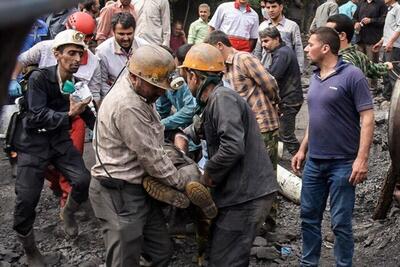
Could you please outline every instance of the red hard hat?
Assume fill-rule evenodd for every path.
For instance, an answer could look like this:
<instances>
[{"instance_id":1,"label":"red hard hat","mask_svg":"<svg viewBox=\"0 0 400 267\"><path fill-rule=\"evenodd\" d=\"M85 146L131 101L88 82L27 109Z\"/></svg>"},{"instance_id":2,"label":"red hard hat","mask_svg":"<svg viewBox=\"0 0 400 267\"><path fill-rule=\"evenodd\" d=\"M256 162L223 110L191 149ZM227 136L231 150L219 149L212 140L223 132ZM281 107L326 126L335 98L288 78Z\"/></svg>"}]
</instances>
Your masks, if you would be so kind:
<instances>
[{"instance_id":1,"label":"red hard hat","mask_svg":"<svg viewBox=\"0 0 400 267\"><path fill-rule=\"evenodd\" d=\"M86 35L91 35L95 32L96 25L95 21L92 16L87 13L83 12L78 12L71 14L68 18L66 25L67 28L76 30L81 32L85 34Z\"/></svg>"}]
</instances>

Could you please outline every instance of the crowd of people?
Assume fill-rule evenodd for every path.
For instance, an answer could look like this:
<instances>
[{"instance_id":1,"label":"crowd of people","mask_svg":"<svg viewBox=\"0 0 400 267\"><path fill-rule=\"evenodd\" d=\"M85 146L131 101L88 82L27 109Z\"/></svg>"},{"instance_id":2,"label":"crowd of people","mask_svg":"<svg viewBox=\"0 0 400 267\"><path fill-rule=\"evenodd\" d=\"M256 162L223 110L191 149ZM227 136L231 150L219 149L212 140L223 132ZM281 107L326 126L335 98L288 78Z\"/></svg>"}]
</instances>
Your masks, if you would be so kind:
<instances>
[{"instance_id":1,"label":"crowd of people","mask_svg":"<svg viewBox=\"0 0 400 267\"><path fill-rule=\"evenodd\" d=\"M373 138L374 120L372 96L380 94L389 101L397 78L400 55L400 5L394 0L351 0L339 7L336 0L327 0L317 8L309 32L301 32L298 18L289 19L284 15L285 3L281 0L260 0L260 17L247 0L237 0L220 4L212 13L207 3L198 5L198 18L190 24L186 36L184 24L178 20L171 22L169 1L122 0L108 1L101 9L98 0L87 0L78 7L61 11L37 20L28 35L17 61L9 87L10 102L16 100L20 107L11 144L17 156L16 201L13 226L26 253L29 266L46 266L46 259L37 248L34 235L35 212L45 180L60 199L61 217L66 235L74 239L79 233L79 223L74 216L81 204L89 199L100 225L105 244L105 266L138 266L145 261L154 266L168 266L173 250L163 210L165 204L181 209L193 209L196 219L206 230L196 236L210 245L208 256L208 266L248 266L252 244L261 227L274 228L278 210L276 197L279 188L276 176L278 161L278 141L282 142L290 155L293 172L302 176L301 211L300 215L303 249L300 266L318 266L321 250L321 223L329 196L332 230L335 236L334 254L337 266L352 266L354 247L352 220L356 186L367 178L369 150ZM313 67L307 96L309 123L302 142L295 136L296 118L304 101L301 78L306 72L304 51ZM86 131L93 132L93 146L96 162L89 172L82 158ZM198 254L199 264L204 258L204 248ZM381 77L384 85L381 93L377 82ZM383 62L379 63L379 51L383 52ZM302 7L301 1L292 1L295 6ZM304 46L302 37L308 38Z\"/></svg>"}]
</instances>

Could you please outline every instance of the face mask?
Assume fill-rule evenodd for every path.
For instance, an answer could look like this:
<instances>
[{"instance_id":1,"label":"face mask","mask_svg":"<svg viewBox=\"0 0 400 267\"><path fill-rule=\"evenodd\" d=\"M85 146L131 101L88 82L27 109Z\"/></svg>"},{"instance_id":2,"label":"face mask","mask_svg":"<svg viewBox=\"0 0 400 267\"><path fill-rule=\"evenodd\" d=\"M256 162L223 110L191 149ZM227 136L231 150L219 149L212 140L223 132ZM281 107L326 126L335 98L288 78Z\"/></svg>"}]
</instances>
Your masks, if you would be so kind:
<instances>
[{"instance_id":1,"label":"face mask","mask_svg":"<svg viewBox=\"0 0 400 267\"><path fill-rule=\"evenodd\" d=\"M267 13L267 12L266 8L262 8L261 10L262 16L266 19L270 18L269 17Z\"/></svg>"},{"instance_id":2,"label":"face mask","mask_svg":"<svg viewBox=\"0 0 400 267\"><path fill-rule=\"evenodd\" d=\"M75 92L75 87L72 81L68 80L66 80L63 85L62 90L61 88L61 93L67 95L71 94Z\"/></svg>"}]
</instances>

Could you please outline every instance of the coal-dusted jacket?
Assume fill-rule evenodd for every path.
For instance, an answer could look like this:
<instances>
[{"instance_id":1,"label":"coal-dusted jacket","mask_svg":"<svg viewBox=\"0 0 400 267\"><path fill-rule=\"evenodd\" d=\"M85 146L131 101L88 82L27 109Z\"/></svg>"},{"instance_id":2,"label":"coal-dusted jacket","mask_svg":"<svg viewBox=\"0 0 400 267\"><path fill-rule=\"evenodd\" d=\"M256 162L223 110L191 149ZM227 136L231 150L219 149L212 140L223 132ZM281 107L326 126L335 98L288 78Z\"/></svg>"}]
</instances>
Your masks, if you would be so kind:
<instances>
[{"instance_id":1,"label":"coal-dusted jacket","mask_svg":"<svg viewBox=\"0 0 400 267\"><path fill-rule=\"evenodd\" d=\"M262 139L258 124L251 108L243 98L231 89L218 85L210 95L203 113L204 125L204 132L208 147L209 159L205 166L205 170L216 185L212 191L214 200L219 208L224 207L231 206L261 197L274 192L278 190L278 186L273 168Z\"/></svg>"}]
</instances>

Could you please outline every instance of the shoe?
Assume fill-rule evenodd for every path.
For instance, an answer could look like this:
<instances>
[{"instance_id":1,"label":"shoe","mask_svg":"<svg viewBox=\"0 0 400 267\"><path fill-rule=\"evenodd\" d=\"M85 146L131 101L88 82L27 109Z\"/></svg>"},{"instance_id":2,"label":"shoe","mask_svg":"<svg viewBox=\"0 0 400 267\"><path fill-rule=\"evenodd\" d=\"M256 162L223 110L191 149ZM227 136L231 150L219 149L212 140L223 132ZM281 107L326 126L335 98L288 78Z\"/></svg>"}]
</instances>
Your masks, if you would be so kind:
<instances>
[{"instance_id":1,"label":"shoe","mask_svg":"<svg viewBox=\"0 0 400 267\"><path fill-rule=\"evenodd\" d=\"M188 207L190 203L189 199L181 192L169 186L162 183L156 179L148 176L143 179L143 187L151 197L158 200L179 208L183 209Z\"/></svg>"},{"instance_id":2,"label":"shoe","mask_svg":"<svg viewBox=\"0 0 400 267\"><path fill-rule=\"evenodd\" d=\"M80 205L71 197L71 194L69 194L66 202L64 207L61 209L60 216L61 218L64 222L64 230L67 235L72 238L76 237L78 234L78 224L76 221L75 217L75 213L78 209Z\"/></svg>"},{"instance_id":3,"label":"shoe","mask_svg":"<svg viewBox=\"0 0 400 267\"><path fill-rule=\"evenodd\" d=\"M18 238L22 245L24 249L27 258L28 266L31 267L42 267L46 266L45 261L43 256L39 251L36 245L33 229L26 235L22 235L18 234Z\"/></svg>"},{"instance_id":4,"label":"shoe","mask_svg":"<svg viewBox=\"0 0 400 267\"><path fill-rule=\"evenodd\" d=\"M218 212L217 208L212 198L210 193L206 187L200 183L195 181L190 181L192 182L187 183L185 187L186 194L187 196L193 204L199 207L200 207L204 214L207 218L212 219L216 217Z\"/></svg>"}]
</instances>

